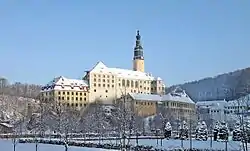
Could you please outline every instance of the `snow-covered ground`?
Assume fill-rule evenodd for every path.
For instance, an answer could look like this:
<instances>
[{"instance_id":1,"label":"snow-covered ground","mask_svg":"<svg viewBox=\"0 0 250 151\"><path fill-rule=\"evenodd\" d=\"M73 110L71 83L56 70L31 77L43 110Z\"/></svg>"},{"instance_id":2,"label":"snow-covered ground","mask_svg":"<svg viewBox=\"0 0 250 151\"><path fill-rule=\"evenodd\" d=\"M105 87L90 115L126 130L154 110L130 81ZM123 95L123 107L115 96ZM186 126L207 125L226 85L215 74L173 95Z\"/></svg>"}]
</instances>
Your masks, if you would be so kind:
<instances>
[{"instance_id":1,"label":"snow-covered ground","mask_svg":"<svg viewBox=\"0 0 250 151\"><path fill-rule=\"evenodd\" d=\"M138 142L139 145L152 146L155 148L169 149L180 148L182 147L187 149L190 148L190 140L182 140L184 141L178 140L169 140L163 139L162 142L162 146L161 144L161 140L159 139L157 144L157 140L155 139L139 139ZM192 148L201 149L210 149L211 140L204 141L202 141L192 140ZM228 150L232 151L241 150L241 146L242 146L241 142L231 141L230 140L227 144ZM221 142L213 141L212 144L212 149L225 149L226 145L226 143L225 142ZM101 145L102 144L121 144L120 140L100 140ZM98 144L99 142L100 141L91 141L75 140L71 140L69 141L78 142L93 143ZM136 146L136 141L135 139L131 139L129 144ZM12 147L11 141L6 141L8 145ZM17 144L20 146L25 146L25 144ZM63 146L59 147L55 146L58 148L63 148ZM41 147L45 146L46 148L46 145L41 145ZM30 145L34 147L34 144L32 144ZM59 140L57 139L50 139L53 140ZM32 138L28 138L26 139L30 139ZM1 142L0 140L0 144L1 146ZM182 143L183 141L183 145Z\"/></svg>"},{"instance_id":2,"label":"snow-covered ground","mask_svg":"<svg viewBox=\"0 0 250 151\"><path fill-rule=\"evenodd\" d=\"M139 145L144 145L153 146L156 148L172 149L177 148L181 148L182 144L181 140L168 140L164 139L162 142L162 147L160 139L158 141L158 145L156 139L152 140L148 139L139 139L138 142ZM192 140L192 148L203 149L210 149L210 140L206 141L202 141ZM235 150L240 150L241 142L229 141L227 145L228 146L228 150L232 151ZM225 142L221 142L213 141L212 144L212 148L215 149L225 149ZM188 140L184 140L183 143L183 147L186 148L190 148L190 141ZM100 141L103 143L109 143L111 142L115 144L116 143L120 143L115 141L116 140L109 141L105 140L107 141ZM130 140L130 144L135 145L136 145L136 140L132 139L134 140ZM92 141L90 142L94 142L98 143L98 141Z\"/></svg>"},{"instance_id":3,"label":"snow-covered ground","mask_svg":"<svg viewBox=\"0 0 250 151\"><path fill-rule=\"evenodd\" d=\"M55 145L39 144L38 147L38 151L65 151L64 146ZM0 150L3 151L13 151L13 145L11 140L0 140ZM19 151L35 151L35 144L24 144L18 143L16 147L16 150ZM81 147L71 147L70 145L69 150L70 151L108 151L104 149L85 148Z\"/></svg>"}]
</instances>

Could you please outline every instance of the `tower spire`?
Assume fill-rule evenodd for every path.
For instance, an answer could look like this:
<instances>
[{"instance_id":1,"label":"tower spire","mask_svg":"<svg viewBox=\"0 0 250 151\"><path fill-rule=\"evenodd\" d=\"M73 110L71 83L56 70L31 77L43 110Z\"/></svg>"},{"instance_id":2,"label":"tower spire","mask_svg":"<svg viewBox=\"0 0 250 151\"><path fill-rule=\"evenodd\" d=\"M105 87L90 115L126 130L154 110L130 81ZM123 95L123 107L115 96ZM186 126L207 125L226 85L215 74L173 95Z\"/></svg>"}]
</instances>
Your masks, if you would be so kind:
<instances>
[{"instance_id":1,"label":"tower spire","mask_svg":"<svg viewBox=\"0 0 250 151\"><path fill-rule=\"evenodd\" d=\"M141 42L141 37L140 32L141 31L137 30L136 41L136 45L134 49L135 50L141 50L142 52L143 48Z\"/></svg>"},{"instance_id":2,"label":"tower spire","mask_svg":"<svg viewBox=\"0 0 250 151\"><path fill-rule=\"evenodd\" d=\"M138 71L144 72L144 63L143 48L141 42L141 37L139 29L138 31L137 29L136 42L134 49L133 64L134 64L133 66L133 70Z\"/></svg>"}]
</instances>

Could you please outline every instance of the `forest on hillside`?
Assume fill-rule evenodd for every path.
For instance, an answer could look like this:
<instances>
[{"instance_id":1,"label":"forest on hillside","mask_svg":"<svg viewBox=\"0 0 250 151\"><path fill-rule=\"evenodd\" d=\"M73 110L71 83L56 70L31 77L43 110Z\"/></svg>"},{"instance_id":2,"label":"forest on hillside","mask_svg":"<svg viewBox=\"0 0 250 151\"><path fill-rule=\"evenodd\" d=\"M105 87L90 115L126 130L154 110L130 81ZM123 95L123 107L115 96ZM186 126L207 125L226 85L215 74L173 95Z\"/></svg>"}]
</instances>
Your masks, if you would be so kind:
<instances>
[{"instance_id":1,"label":"forest on hillside","mask_svg":"<svg viewBox=\"0 0 250 151\"><path fill-rule=\"evenodd\" d=\"M199 80L186 83L169 87L166 91L168 92L175 88L175 87L179 86L186 91L187 94L195 101L213 100L224 99L231 100L236 99L249 93L250 93L250 68L247 68L239 70L236 71L223 74L213 77L206 78Z\"/></svg>"}]
</instances>

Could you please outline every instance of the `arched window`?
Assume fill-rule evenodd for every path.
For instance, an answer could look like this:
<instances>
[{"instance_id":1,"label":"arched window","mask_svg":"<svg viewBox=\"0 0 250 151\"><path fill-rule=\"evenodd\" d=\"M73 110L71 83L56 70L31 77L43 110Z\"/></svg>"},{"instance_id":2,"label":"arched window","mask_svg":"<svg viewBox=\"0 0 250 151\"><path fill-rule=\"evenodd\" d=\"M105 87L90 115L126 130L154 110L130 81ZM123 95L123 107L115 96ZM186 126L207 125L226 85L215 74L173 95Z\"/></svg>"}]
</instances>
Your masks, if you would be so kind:
<instances>
[{"instance_id":1,"label":"arched window","mask_svg":"<svg viewBox=\"0 0 250 151\"><path fill-rule=\"evenodd\" d=\"M134 87L134 81L131 81L131 87Z\"/></svg>"},{"instance_id":2,"label":"arched window","mask_svg":"<svg viewBox=\"0 0 250 151\"><path fill-rule=\"evenodd\" d=\"M127 85L125 86L129 87L130 86L130 82L131 81L127 80Z\"/></svg>"},{"instance_id":3,"label":"arched window","mask_svg":"<svg viewBox=\"0 0 250 151\"><path fill-rule=\"evenodd\" d=\"M138 81L135 81L135 87L138 88Z\"/></svg>"},{"instance_id":4,"label":"arched window","mask_svg":"<svg viewBox=\"0 0 250 151\"><path fill-rule=\"evenodd\" d=\"M122 82L122 86L125 86L125 80L123 78Z\"/></svg>"}]
</instances>

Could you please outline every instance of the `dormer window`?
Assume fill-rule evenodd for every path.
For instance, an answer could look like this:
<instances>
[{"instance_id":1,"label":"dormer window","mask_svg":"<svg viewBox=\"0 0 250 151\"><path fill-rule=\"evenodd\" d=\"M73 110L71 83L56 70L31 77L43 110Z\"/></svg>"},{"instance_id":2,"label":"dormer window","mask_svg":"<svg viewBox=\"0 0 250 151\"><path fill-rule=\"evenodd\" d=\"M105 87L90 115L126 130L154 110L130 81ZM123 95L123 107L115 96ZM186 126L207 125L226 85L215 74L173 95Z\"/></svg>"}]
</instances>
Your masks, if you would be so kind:
<instances>
[{"instance_id":1,"label":"dormer window","mask_svg":"<svg viewBox=\"0 0 250 151\"><path fill-rule=\"evenodd\" d=\"M62 81L64 81L64 78L62 78Z\"/></svg>"},{"instance_id":2,"label":"dormer window","mask_svg":"<svg viewBox=\"0 0 250 151\"><path fill-rule=\"evenodd\" d=\"M62 85L65 85L63 84L65 83L61 82Z\"/></svg>"}]
</instances>

